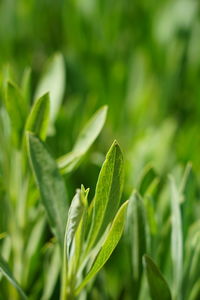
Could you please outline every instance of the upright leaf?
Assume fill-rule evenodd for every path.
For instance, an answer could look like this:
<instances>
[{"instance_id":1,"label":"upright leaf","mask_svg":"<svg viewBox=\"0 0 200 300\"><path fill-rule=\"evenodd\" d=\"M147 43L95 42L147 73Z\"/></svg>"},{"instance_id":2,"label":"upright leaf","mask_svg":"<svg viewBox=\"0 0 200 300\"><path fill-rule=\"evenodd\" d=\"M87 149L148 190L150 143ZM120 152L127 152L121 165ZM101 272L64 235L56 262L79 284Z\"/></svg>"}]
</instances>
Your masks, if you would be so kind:
<instances>
[{"instance_id":1,"label":"upright leaf","mask_svg":"<svg viewBox=\"0 0 200 300\"><path fill-rule=\"evenodd\" d=\"M27 111L25 106L24 105L23 95L22 95L20 90L18 86L12 82L8 81L7 83L6 90L5 105L11 121L12 127L12 132L15 144L18 146L20 145L20 141L22 134L24 126L26 113Z\"/></svg>"},{"instance_id":2,"label":"upright leaf","mask_svg":"<svg viewBox=\"0 0 200 300\"><path fill-rule=\"evenodd\" d=\"M23 299L27 299L27 297L22 289L18 283L13 276L12 272L11 272L9 267L7 263L6 263L2 257L0 257L0 270L3 274L13 286L17 289L20 294L22 298Z\"/></svg>"},{"instance_id":3,"label":"upright leaf","mask_svg":"<svg viewBox=\"0 0 200 300\"><path fill-rule=\"evenodd\" d=\"M99 234L103 233L107 226L112 220L116 213L118 208L121 196L123 184L123 158L122 153L118 144L115 140L107 155L104 163L101 169L97 183L93 205L93 212L91 228L89 233L88 242L88 249L90 249L94 243Z\"/></svg>"},{"instance_id":4,"label":"upright leaf","mask_svg":"<svg viewBox=\"0 0 200 300\"><path fill-rule=\"evenodd\" d=\"M132 264L133 268L132 267L133 277L133 288L135 292L135 293L139 293L140 286L143 269L142 264L142 258L143 256L146 252L147 241L146 240L146 222L144 208L143 200L138 193L134 191L129 200L129 203L127 217L128 237L131 243L132 260Z\"/></svg>"},{"instance_id":5,"label":"upright leaf","mask_svg":"<svg viewBox=\"0 0 200 300\"><path fill-rule=\"evenodd\" d=\"M31 134L28 134L28 143L29 155L32 167L38 187L39 187L42 202L47 213L50 225L60 244L63 248L65 228L67 217L67 195L65 185L63 180L61 176L58 171L56 163L47 150L44 144L35 136Z\"/></svg>"},{"instance_id":6,"label":"upright leaf","mask_svg":"<svg viewBox=\"0 0 200 300\"><path fill-rule=\"evenodd\" d=\"M84 210L85 204L83 201L83 197L87 197L88 191L83 190L83 186L82 189L78 189L72 201L69 209L68 216L66 231L67 243L67 253L69 258L69 256L71 243L72 243L74 236L79 224Z\"/></svg>"},{"instance_id":7,"label":"upright leaf","mask_svg":"<svg viewBox=\"0 0 200 300\"><path fill-rule=\"evenodd\" d=\"M144 196L144 195L148 188L151 183L156 177L157 176L155 171L153 167L151 165L147 165L144 169L140 180L139 187L139 191L142 196Z\"/></svg>"},{"instance_id":8,"label":"upright leaf","mask_svg":"<svg viewBox=\"0 0 200 300\"><path fill-rule=\"evenodd\" d=\"M173 278L174 286L174 298L178 300L181 294L181 290L183 270L183 245L182 228L182 224L180 208L180 194L173 178L174 177L170 177L171 193L171 200L172 222L171 243L171 252L173 264L173 270L174 280Z\"/></svg>"},{"instance_id":9,"label":"upright leaf","mask_svg":"<svg viewBox=\"0 0 200 300\"><path fill-rule=\"evenodd\" d=\"M57 52L50 60L47 64L45 70L39 83L35 94L35 99L37 99L46 93L49 92L50 96L50 122L53 124L54 121L58 112L64 95L65 87L65 66L63 56Z\"/></svg>"},{"instance_id":10,"label":"upright leaf","mask_svg":"<svg viewBox=\"0 0 200 300\"><path fill-rule=\"evenodd\" d=\"M31 85L31 69L32 68L28 67L24 70L21 83L21 87L22 93L24 97L24 98L28 105L29 105L30 101Z\"/></svg>"},{"instance_id":11,"label":"upright leaf","mask_svg":"<svg viewBox=\"0 0 200 300\"><path fill-rule=\"evenodd\" d=\"M59 274L61 266L60 253L58 245L54 245L50 259L49 265L48 268L48 272L45 272L44 285L43 294L41 298L43 300L47 300L51 299L53 292L59 277Z\"/></svg>"},{"instance_id":12,"label":"upright leaf","mask_svg":"<svg viewBox=\"0 0 200 300\"><path fill-rule=\"evenodd\" d=\"M124 227L126 210L127 209L128 201L126 201L120 208L117 213L109 230L101 249L98 254L94 263L91 269L82 282L77 288L76 290L76 294L79 294L80 292L83 288L96 274L104 265L106 263L113 251L116 247L122 235Z\"/></svg>"},{"instance_id":13,"label":"upright leaf","mask_svg":"<svg viewBox=\"0 0 200 300\"><path fill-rule=\"evenodd\" d=\"M76 168L80 162L82 158L87 152L101 131L105 122L107 113L107 106L103 106L95 113L82 130L71 152L63 156L58 159L58 163L59 167L64 174L68 173Z\"/></svg>"},{"instance_id":14,"label":"upright leaf","mask_svg":"<svg viewBox=\"0 0 200 300\"><path fill-rule=\"evenodd\" d=\"M150 257L146 255L144 255L143 260L144 266L146 270L147 279L150 292L150 293L152 300L172 300L171 294L170 290L166 281L162 275L160 271L156 265Z\"/></svg>"},{"instance_id":15,"label":"upright leaf","mask_svg":"<svg viewBox=\"0 0 200 300\"><path fill-rule=\"evenodd\" d=\"M49 93L45 94L35 102L29 115L26 123L25 130L28 131L32 132L37 135L40 139L44 140L46 136L48 127L49 115L50 102L49 97Z\"/></svg>"}]
</instances>

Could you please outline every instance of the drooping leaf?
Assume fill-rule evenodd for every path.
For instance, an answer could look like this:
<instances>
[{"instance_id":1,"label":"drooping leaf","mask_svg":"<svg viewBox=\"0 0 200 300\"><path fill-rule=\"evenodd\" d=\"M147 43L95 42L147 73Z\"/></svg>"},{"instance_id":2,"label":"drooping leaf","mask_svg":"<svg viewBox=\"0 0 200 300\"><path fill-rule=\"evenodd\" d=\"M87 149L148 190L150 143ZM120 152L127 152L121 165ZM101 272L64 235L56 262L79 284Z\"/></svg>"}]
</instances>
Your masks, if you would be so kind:
<instances>
[{"instance_id":1,"label":"drooping leaf","mask_svg":"<svg viewBox=\"0 0 200 300\"><path fill-rule=\"evenodd\" d=\"M100 133L102 129L106 119L107 111L107 106L103 106L95 113L85 126L80 133L74 146L71 152L63 156L58 159L58 165L61 170L64 174L68 173L75 169L78 165L83 157L87 152Z\"/></svg>"},{"instance_id":2,"label":"drooping leaf","mask_svg":"<svg viewBox=\"0 0 200 300\"><path fill-rule=\"evenodd\" d=\"M58 112L64 95L65 85L65 66L63 57L61 54L57 53L51 58L47 64L44 72L41 78L36 91L35 95L35 99L41 98L40 97L45 94L49 92L50 96L50 121L52 125L54 121Z\"/></svg>"},{"instance_id":3,"label":"drooping leaf","mask_svg":"<svg viewBox=\"0 0 200 300\"><path fill-rule=\"evenodd\" d=\"M88 242L88 249L90 249L94 243L99 234L103 233L107 226L112 220L116 213L118 208L121 196L123 185L123 158L121 150L117 142L115 140L107 154L99 175L98 181L97 183L93 205L93 212L91 228L89 233Z\"/></svg>"},{"instance_id":4,"label":"drooping leaf","mask_svg":"<svg viewBox=\"0 0 200 300\"><path fill-rule=\"evenodd\" d=\"M81 293L80 292L84 287L97 273L104 265L107 261L112 253L116 247L120 239L123 232L125 220L125 216L128 203L128 201L126 201L120 208L117 213L108 232L104 242L101 249L98 254L94 263L89 272L86 276L82 282L77 288L75 292L77 294Z\"/></svg>"},{"instance_id":5,"label":"drooping leaf","mask_svg":"<svg viewBox=\"0 0 200 300\"><path fill-rule=\"evenodd\" d=\"M28 299L24 292L18 283L13 276L13 275L8 265L1 256L0 259L0 270L3 274L8 280L18 291L22 298L23 299Z\"/></svg>"},{"instance_id":6,"label":"drooping leaf","mask_svg":"<svg viewBox=\"0 0 200 300\"><path fill-rule=\"evenodd\" d=\"M42 202L46 211L49 221L51 227L53 232L56 236L62 248L63 248L65 229L67 218L67 194L64 182L61 176L58 171L56 163L47 150L44 144L35 136L31 134L27 134L28 142L29 155L32 167L35 177L40 193Z\"/></svg>"},{"instance_id":7,"label":"drooping leaf","mask_svg":"<svg viewBox=\"0 0 200 300\"><path fill-rule=\"evenodd\" d=\"M172 176L170 177L171 195L171 210L172 218L171 223L172 221L171 243L171 252L173 264L173 276L174 290L175 298L180 297L181 293L182 278L183 272L183 246L182 227L182 223L180 207L180 198L181 196L176 185L174 180Z\"/></svg>"},{"instance_id":8,"label":"drooping leaf","mask_svg":"<svg viewBox=\"0 0 200 300\"><path fill-rule=\"evenodd\" d=\"M26 123L25 130L28 131L32 132L36 135L41 139L44 140L46 136L48 127L49 115L50 102L49 97L49 93L45 94L35 102L30 113Z\"/></svg>"},{"instance_id":9,"label":"drooping leaf","mask_svg":"<svg viewBox=\"0 0 200 300\"><path fill-rule=\"evenodd\" d=\"M156 265L150 257L144 254L143 259L144 266L146 270L147 279L150 292L150 293L152 300L172 300L171 293L167 283L160 271Z\"/></svg>"}]
</instances>

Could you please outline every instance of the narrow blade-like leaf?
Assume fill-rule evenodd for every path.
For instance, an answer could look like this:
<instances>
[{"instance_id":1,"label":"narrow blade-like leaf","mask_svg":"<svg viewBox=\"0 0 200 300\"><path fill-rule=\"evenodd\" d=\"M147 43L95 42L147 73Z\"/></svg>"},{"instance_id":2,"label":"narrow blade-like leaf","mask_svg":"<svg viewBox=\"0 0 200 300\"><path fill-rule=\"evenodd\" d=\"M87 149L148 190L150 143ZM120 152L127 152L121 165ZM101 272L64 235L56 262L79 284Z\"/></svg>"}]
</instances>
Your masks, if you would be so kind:
<instances>
[{"instance_id":1,"label":"narrow blade-like leaf","mask_svg":"<svg viewBox=\"0 0 200 300\"><path fill-rule=\"evenodd\" d=\"M103 232L112 220L116 213L118 208L121 196L123 185L123 158L122 153L118 144L115 140L107 154L106 159L101 169L97 183L93 206L93 212L91 228L89 234L88 240L88 244L87 248L90 249L94 243L99 234Z\"/></svg>"},{"instance_id":2,"label":"narrow blade-like leaf","mask_svg":"<svg viewBox=\"0 0 200 300\"><path fill-rule=\"evenodd\" d=\"M174 288L174 295L175 299L179 298L181 294L181 290L183 270L183 245L182 228L182 224L180 206L180 194L173 178L174 177L170 177L171 193L171 200L172 222L171 243L171 252L173 264Z\"/></svg>"},{"instance_id":3,"label":"narrow blade-like leaf","mask_svg":"<svg viewBox=\"0 0 200 300\"><path fill-rule=\"evenodd\" d=\"M23 103L23 96L18 86L12 82L8 81L7 83L6 90L5 104L7 111L9 115L12 126L12 134L14 139L14 143L18 146L20 145L20 141L22 136L23 130L25 123L25 118L27 111L27 109Z\"/></svg>"},{"instance_id":4,"label":"narrow blade-like leaf","mask_svg":"<svg viewBox=\"0 0 200 300\"><path fill-rule=\"evenodd\" d=\"M106 119L107 111L107 106L104 106L98 110L92 117L88 122L80 133L76 142L71 152L63 156L58 159L58 165L62 172L63 173L68 173L76 168L80 162L82 158L87 152L100 133L102 129Z\"/></svg>"},{"instance_id":5,"label":"narrow blade-like leaf","mask_svg":"<svg viewBox=\"0 0 200 300\"><path fill-rule=\"evenodd\" d=\"M41 299L43 300L47 300L51 299L55 287L58 280L61 264L60 253L58 245L55 245L53 249L52 249L53 251L50 260L48 268L48 272L45 272L44 285L43 295L42 295Z\"/></svg>"},{"instance_id":6,"label":"narrow blade-like leaf","mask_svg":"<svg viewBox=\"0 0 200 300\"><path fill-rule=\"evenodd\" d=\"M50 105L49 94L45 94L35 102L27 120L25 128L26 130L32 132L37 135L40 139L44 140L46 137L48 127L49 115L49 109Z\"/></svg>"},{"instance_id":7,"label":"narrow blade-like leaf","mask_svg":"<svg viewBox=\"0 0 200 300\"><path fill-rule=\"evenodd\" d=\"M82 289L96 274L104 265L107 261L116 247L122 235L124 227L126 210L127 209L128 201L126 201L120 208L117 213L115 217L103 244L101 249L98 254L96 259L91 269L84 279L82 283L78 286L76 290L76 294L80 294L79 293Z\"/></svg>"},{"instance_id":8,"label":"narrow blade-like leaf","mask_svg":"<svg viewBox=\"0 0 200 300\"><path fill-rule=\"evenodd\" d=\"M82 216L84 210L84 206L83 197L86 197L87 199L88 189L86 192L82 186L82 190L78 189L72 201L69 209L68 216L66 231L67 243L67 254L69 258L69 256L71 243L72 243L75 233L77 229Z\"/></svg>"},{"instance_id":9,"label":"narrow blade-like leaf","mask_svg":"<svg viewBox=\"0 0 200 300\"><path fill-rule=\"evenodd\" d=\"M6 263L2 257L0 257L0 270L3 274L13 286L17 289L20 294L22 298L23 299L27 299L27 297L22 289L13 276L7 263Z\"/></svg>"},{"instance_id":10,"label":"narrow blade-like leaf","mask_svg":"<svg viewBox=\"0 0 200 300\"><path fill-rule=\"evenodd\" d=\"M29 155L31 162L32 167L36 180L38 186L40 191L41 197L42 202L47 213L48 219L54 234L55 234L62 248L63 248L65 229L67 217L67 195L65 185L63 180L61 176L58 171L56 163L47 150L44 144L35 136L31 134L28 134L28 143Z\"/></svg>"},{"instance_id":11,"label":"narrow blade-like leaf","mask_svg":"<svg viewBox=\"0 0 200 300\"><path fill-rule=\"evenodd\" d=\"M144 208L143 200L138 193L134 191L129 200L129 204L128 208L127 217L128 237L131 242L133 273L134 289L135 293L139 293L139 291L141 280L143 270L142 263L142 258L143 256L146 252L147 241L146 240L146 222Z\"/></svg>"},{"instance_id":12,"label":"narrow blade-like leaf","mask_svg":"<svg viewBox=\"0 0 200 300\"><path fill-rule=\"evenodd\" d=\"M61 54L57 53L50 59L46 66L45 70L39 83L35 94L35 99L37 99L46 93L49 92L50 96L50 122L53 123L59 110L64 95L65 85L65 68L63 56Z\"/></svg>"},{"instance_id":13,"label":"narrow blade-like leaf","mask_svg":"<svg viewBox=\"0 0 200 300\"><path fill-rule=\"evenodd\" d=\"M156 177L157 176L155 171L151 165L147 165L144 169L140 180L139 187L139 191L142 196L144 196L144 195L148 188L151 183Z\"/></svg>"},{"instance_id":14,"label":"narrow blade-like leaf","mask_svg":"<svg viewBox=\"0 0 200 300\"><path fill-rule=\"evenodd\" d=\"M150 292L150 293L152 300L172 300L171 294L170 290L166 281L162 275L160 271L156 265L150 257L146 255L144 255L143 260L144 266L146 270L147 279Z\"/></svg>"}]
</instances>

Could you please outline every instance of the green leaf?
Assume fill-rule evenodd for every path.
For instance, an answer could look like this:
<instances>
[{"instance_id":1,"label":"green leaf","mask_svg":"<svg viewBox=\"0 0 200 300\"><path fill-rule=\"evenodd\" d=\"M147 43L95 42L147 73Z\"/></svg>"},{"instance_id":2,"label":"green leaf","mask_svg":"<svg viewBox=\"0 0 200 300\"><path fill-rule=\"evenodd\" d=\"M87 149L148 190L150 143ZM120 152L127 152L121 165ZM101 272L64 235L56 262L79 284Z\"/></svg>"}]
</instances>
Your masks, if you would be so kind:
<instances>
[{"instance_id":1,"label":"green leaf","mask_svg":"<svg viewBox=\"0 0 200 300\"><path fill-rule=\"evenodd\" d=\"M40 191L41 197L42 202L47 213L48 219L53 232L56 236L60 244L62 249L63 248L65 229L67 218L67 211L68 205L67 198L67 194L64 182L61 176L58 171L56 163L47 150L43 142L42 142L35 136L31 134L27 134L28 142L29 155L32 167L38 187Z\"/></svg>"},{"instance_id":2,"label":"green leaf","mask_svg":"<svg viewBox=\"0 0 200 300\"><path fill-rule=\"evenodd\" d=\"M45 272L44 287L43 294L41 298L43 300L47 300L51 299L52 295L54 291L55 286L58 279L61 265L60 257L60 253L58 245L54 245L51 256L48 268L48 272Z\"/></svg>"},{"instance_id":3,"label":"green leaf","mask_svg":"<svg viewBox=\"0 0 200 300\"><path fill-rule=\"evenodd\" d=\"M126 201L120 208L117 213L114 219L103 244L101 249L98 254L94 263L89 272L81 283L77 288L75 292L77 296L80 292L83 288L96 274L104 265L107 261L116 247L122 235L124 227L126 210L127 209L128 201Z\"/></svg>"},{"instance_id":4,"label":"green leaf","mask_svg":"<svg viewBox=\"0 0 200 300\"><path fill-rule=\"evenodd\" d=\"M40 265L41 254L40 249L42 245L44 238L44 231L46 223L46 218L45 220L43 213L42 216L38 218L38 219L34 225L27 240L27 246L24 252L24 263L26 266L26 268L24 268L23 275L23 285L26 286L34 277L35 272L37 271L38 265Z\"/></svg>"},{"instance_id":5,"label":"green leaf","mask_svg":"<svg viewBox=\"0 0 200 300\"><path fill-rule=\"evenodd\" d=\"M107 106L103 106L95 113L85 126L80 133L74 146L71 152L63 156L58 159L58 165L61 170L64 174L68 173L75 169L78 165L83 157L87 152L100 133L102 129L106 119L107 111Z\"/></svg>"},{"instance_id":6,"label":"green leaf","mask_svg":"<svg viewBox=\"0 0 200 300\"><path fill-rule=\"evenodd\" d=\"M183 246L182 227L182 223L180 207L180 201L182 196L181 196L173 178L171 175L170 179L171 193L171 207L172 219L171 246L171 252L173 264L173 278L175 299L180 297L182 288L181 289L182 284L183 266Z\"/></svg>"},{"instance_id":7,"label":"green leaf","mask_svg":"<svg viewBox=\"0 0 200 300\"><path fill-rule=\"evenodd\" d=\"M24 102L23 97L19 88L17 85L9 81L7 83L6 90L5 105L11 121L12 127L12 131L15 144L18 146L20 145L20 140L22 136L24 126L25 122L25 117L27 112L24 106Z\"/></svg>"},{"instance_id":8,"label":"green leaf","mask_svg":"<svg viewBox=\"0 0 200 300\"><path fill-rule=\"evenodd\" d=\"M67 242L66 240L67 252L68 257L69 259L70 247L71 245L76 231L80 222L84 209L85 205L84 200L87 199L87 195L89 190L85 190L82 186L82 189L77 189L77 191L71 203L68 214L68 217L66 231Z\"/></svg>"},{"instance_id":9,"label":"green leaf","mask_svg":"<svg viewBox=\"0 0 200 300\"><path fill-rule=\"evenodd\" d=\"M2 257L0 257L0 270L3 274L13 286L17 289L20 294L22 298L23 299L27 299L27 297L22 289L13 276L7 263L6 263Z\"/></svg>"},{"instance_id":10,"label":"green leaf","mask_svg":"<svg viewBox=\"0 0 200 300\"><path fill-rule=\"evenodd\" d=\"M144 196L144 195L152 181L157 177L156 173L154 169L151 165L147 165L144 169L141 177L139 187L139 191L142 196Z\"/></svg>"},{"instance_id":11,"label":"green leaf","mask_svg":"<svg viewBox=\"0 0 200 300\"><path fill-rule=\"evenodd\" d=\"M134 288L135 292L139 293L139 289L143 270L142 263L142 258L143 256L146 252L147 241L146 240L146 221L144 207L143 200L138 193L134 191L129 200L128 210L127 214L128 232L128 237L131 242L132 256L132 262L133 268L132 268L134 284Z\"/></svg>"},{"instance_id":12,"label":"green leaf","mask_svg":"<svg viewBox=\"0 0 200 300\"><path fill-rule=\"evenodd\" d=\"M194 284L194 285L191 290L190 293L188 300L199 300L200 298L200 279L198 279Z\"/></svg>"},{"instance_id":13,"label":"green leaf","mask_svg":"<svg viewBox=\"0 0 200 300\"><path fill-rule=\"evenodd\" d=\"M144 266L146 270L147 279L149 287L150 293L152 300L172 300L171 294L170 290L166 281L162 275L160 271L156 265L150 257L144 254L143 259Z\"/></svg>"},{"instance_id":14,"label":"green leaf","mask_svg":"<svg viewBox=\"0 0 200 300\"><path fill-rule=\"evenodd\" d=\"M93 209L92 222L87 243L87 249L90 249L93 245L99 234L102 234L115 215L117 211L119 204L122 192L123 184L123 158L121 150L117 142L115 140L107 154L104 162L100 172L93 201Z\"/></svg>"},{"instance_id":15,"label":"green leaf","mask_svg":"<svg viewBox=\"0 0 200 300\"><path fill-rule=\"evenodd\" d=\"M26 102L29 106L30 102L31 84L31 69L32 68L28 67L24 70L21 83L21 87L22 93Z\"/></svg>"},{"instance_id":16,"label":"green leaf","mask_svg":"<svg viewBox=\"0 0 200 300\"><path fill-rule=\"evenodd\" d=\"M32 132L35 134L43 140L45 139L47 133L49 117L49 108L50 106L49 93L45 94L35 102L34 103L34 104L27 120L25 128L27 132L28 131Z\"/></svg>"},{"instance_id":17,"label":"green leaf","mask_svg":"<svg viewBox=\"0 0 200 300\"><path fill-rule=\"evenodd\" d=\"M35 99L37 99L46 93L49 92L50 96L50 121L52 125L54 121L58 112L64 95L65 87L65 65L63 56L61 54L57 53L51 58L47 64L44 72L41 78L36 91L35 95Z\"/></svg>"}]
</instances>

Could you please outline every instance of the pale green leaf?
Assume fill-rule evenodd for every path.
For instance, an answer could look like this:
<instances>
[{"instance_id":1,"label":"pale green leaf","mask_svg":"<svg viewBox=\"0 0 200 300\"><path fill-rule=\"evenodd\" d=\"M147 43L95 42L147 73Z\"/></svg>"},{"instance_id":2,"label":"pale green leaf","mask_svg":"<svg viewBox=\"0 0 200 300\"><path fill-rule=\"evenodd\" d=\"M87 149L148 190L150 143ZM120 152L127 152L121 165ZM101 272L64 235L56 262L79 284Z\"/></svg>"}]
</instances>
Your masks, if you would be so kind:
<instances>
[{"instance_id":1,"label":"pale green leaf","mask_svg":"<svg viewBox=\"0 0 200 300\"><path fill-rule=\"evenodd\" d=\"M171 294L170 290L166 281L162 275L160 271L156 265L150 257L146 255L144 255L143 260L144 266L146 270L146 272L150 293L152 300L172 300Z\"/></svg>"},{"instance_id":2,"label":"pale green leaf","mask_svg":"<svg viewBox=\"0 0 200 300\"><path fill-rule=\"evenodd\" d=\"M67 198L67 194L64 182L61 176L58 171L56 163L47 150L44 144L35 136L31 134L27 134L28 142L29 155L32 167L38 187L40 191L41 197L42 202L47 213L48 218L53 232L56 236L62 248L63 248L65 229L67 218L67 211L68 205Z\"/></svg>"},{"instance_id":3,"label":"pale green leaf","mask_svg":"<svg viewBox=\"0 0 200 300\"><path fill-rule=\"evenodd\" d=\"M32 132L37 135L40 139L44 140L46 136L48 127L49 115L49 108L50 104L49 99L49 93L45 94L35 102L34 102L33 106L26 123L25 130L28 131Z\"/></svg>"},{"instance_id":4,"label":"pale green leaf","mask_svg":"<svg viewBox=\"0 0 200 300\"><path fill-rule=\"evenodd\" d=\"M144 169L142 173L139 185L139 191L142 196L144 196L145 193L149 187L149 186L151 183L156 177L157 176L155 171L153 167L151 165L147 165Z\"/></svg>"},{"instance_id":5,"label":"pale green leaf","mask_svg":"<svg viewBox=\"0 0 200 300\"><path fill-rule=\"evenodd\" d=\"M171 195L171 215L172 219L171 220L172 224L171 241L171 252L173 264L173 275L174 291L174 295L175 299L180 297L181 293L182 278L183 272L183 247L182 226L182 221L181 217L180 204L181 196L178 189L172 176L170 177Z\"/></svg>"},{"instance_id":6,"label":"pale green leaf","mask_svg":"<svg viewBox=\"0 0 200 300\"><path fill-rule=\"evenodd\" d=\"M18 291L22 298L23 299L27 299L27 297L22 289L18 283L13 276L12 272L11 272L9 267L7 263L6 263L2 257L0 257L0 270L3 274L8 280Z\"/></svg>"},{"instance_id":7,"label":"pale green leaf","mask_svg":"<svg viewBox=\"0 0 200 300\"><path fill-rule=\"evenodd\" d=\"M65 65L63 56L61 54L57 53L49 60L46 66L44 73L43 73L38 85L37 88L35 95L35 99L37 99L46 93L49 92L50 96L50 122L53 123L59 110L64 95L65 87Z\"/></svg>"},{"instance_id":8,"label":"pale green leaf","mask_svg":"<svg viewBox=\"0 0 200 300\"><path fill-rule=\"evenodd\" d=\"M70 249L75 233L78 227L80 221L83 214L84 209L85 205L84 206L83 198L87 198L88 190L86 192L82 186L82 189L77 189L77 191L72 201L69 209L68 216L66 231L67 243L67 254L69 258Z\"/></svg>"},{"instance_id":9,"label":"pale green leaf","mask_svg":"<svg viewBox=\"0 0 200 300\"><path fill-rule=\"evenodd\" d=\"M8 112L12 126L12 132L15 144L18 146L20 145L20 140L22 136L24 126L25 122L25 117L27 112L25 106L23 105L24 99L23 101L23 96L18 86L12 82L8 81L7 83L6 90L5 104L7 112Z\"/></svg>"},{"instance_id":10,"label":"pale green leaf","mask_svg":"<svg viewBox=\"0 0 200 300\"><path fill-rule=\"evenodd\" d=\"M129 200L127 215L128 238L131 243L132 263L133 281L135 293L139 293L139 289L143 270L142 265L142 258L143 256L146 252L147 243L146 238L146 221L143 200L138 193L134 191Z\"/></svg>"},{"instance_id":11,"label":"pale green leaf","mask_svg":"<svg viewBox=\"0 0 200 300\"><path fill-rule=\"evenodd\" d=\"M102 129L106 119L107 111L107 106L103 106L95 113L85 126L80 133L74 146L71 152L63 156L58 159L58 165L62 172L66 174L70 172L76 168L85 154L86 154L89 149L100 133Z\"/></svg>"},{"instance_id":12,"label":"pale green leaf","mask_svg":"<svg viewBox=\"0 0 200 300\"><path fill-rule=\"evenodd\" d=\"M117 213L108 232L104 242L101 249L98 254L94 263L89 272L86 276L82 282L77 288L75 292L77 294L81 293L80 292L84 287L97 273L102 268L109 258L116 247L122 235L124 227L126 210L127 209L128 201L126 201L120 208Z\"/></svg>"},{"instance_id":13,"label":"pale green leaf","mask_svg":"<svg viewBox=\"0 0 200 300\"><path fill-rule=\"evenodd\" d=\"M27 102L28 105L30 101L31 85L31 69L32 68L28 67L24 70L21 83L21 87L22 93L26 102Z\"/></svg>"},{"instance_id":14,"label":"pale green leaf","mask_svg":"<svg viewBox=\"0 0 200 300\"><path fill-rule=\"evenodd\" d=\"M43 300L49 300L51 297L53 293L58 279L61 266L60 253L58 245L55 245L53 249L53 253L52 253L48 267L48 272L45 272L44 287L43 294L41 298Z\"/></svg>"}]
</instances>

